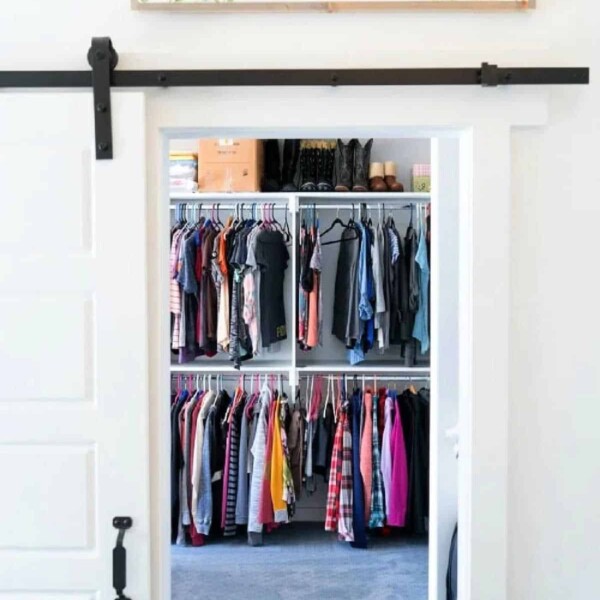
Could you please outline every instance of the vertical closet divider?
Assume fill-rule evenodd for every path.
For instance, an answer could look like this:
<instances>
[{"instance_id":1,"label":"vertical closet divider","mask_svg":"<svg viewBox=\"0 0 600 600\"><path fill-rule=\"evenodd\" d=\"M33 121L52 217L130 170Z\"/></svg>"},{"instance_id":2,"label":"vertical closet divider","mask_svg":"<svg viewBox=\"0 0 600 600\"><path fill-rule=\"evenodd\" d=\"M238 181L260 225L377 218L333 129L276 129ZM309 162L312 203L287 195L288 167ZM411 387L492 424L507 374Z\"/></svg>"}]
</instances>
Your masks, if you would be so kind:
<instances>
[{"instance_id":1,"label":"vertical closet divider","mask_svg":"<svg viewBox=\"0 0 600 600\"><path fill-rule=\"evenodd\" d=\"M295 399L297 386L299 385L298 374L297 351L297 303L298 291L297 268L297 257L299 224L298 219L301 208L297 195L292 193L288 195L287 199L288 207L288 215L291 215L291 269L287 275L292 278L291 290L292 288L292 311L290 327L291 347L291 355L289 376L290 396Z\"/></svg>"}]
</instances>

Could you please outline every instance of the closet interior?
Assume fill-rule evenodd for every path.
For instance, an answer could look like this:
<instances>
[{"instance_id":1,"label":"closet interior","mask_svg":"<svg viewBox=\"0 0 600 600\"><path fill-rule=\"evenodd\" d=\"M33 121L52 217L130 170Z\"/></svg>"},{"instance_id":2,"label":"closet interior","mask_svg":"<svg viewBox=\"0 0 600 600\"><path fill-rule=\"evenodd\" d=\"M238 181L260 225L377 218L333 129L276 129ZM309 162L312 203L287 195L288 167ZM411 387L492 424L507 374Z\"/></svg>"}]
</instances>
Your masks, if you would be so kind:
<instances>
[{"instance_id":1,"label":"closet interior","mask_svg":"<svg viewBox=\"0 0 600 600\"><path fill-rule=\"evenodd\" d=\"M430 478L431 378L432 316L437 300L431 293L432 238L432 214L443 195L431 191L431 139L421 138L344 140L261 140L171 139L169 151L170 276L169 281L171 392L170 396L172 599L184 600L197 581L202 587L224 565L240 560L238 570L228 574L229 596L218 586L208 589L225 597L240 597L252 589L263 597L276 598L288 565L275 562L270 591L257 575L262 559L252 553L288 551L307 568L316 597L357 597L357 589L376 571L392 597L427 599ZM449 506L446 520L456 520L456 498ZM451 406L449 419L456 418L456 406Z\"/></svg>"}]
</instances>

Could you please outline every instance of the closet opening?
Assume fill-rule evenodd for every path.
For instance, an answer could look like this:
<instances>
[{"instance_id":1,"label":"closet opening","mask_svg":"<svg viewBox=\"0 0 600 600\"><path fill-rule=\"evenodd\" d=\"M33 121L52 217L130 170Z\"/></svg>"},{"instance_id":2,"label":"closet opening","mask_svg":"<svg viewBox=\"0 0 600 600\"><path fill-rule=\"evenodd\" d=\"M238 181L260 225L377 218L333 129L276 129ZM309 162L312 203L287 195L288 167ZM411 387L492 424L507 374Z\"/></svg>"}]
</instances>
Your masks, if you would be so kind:
<instances>
[{"instance_id":1,"label":"closet opening","mask_svg":"<svg viewBox=\"0 0 600 600\"><path fill-rule=\"evenodd\" d=\"M160 515L170 527L171 600L185 600L198 596L233 598L369 597L417 600L444 598L449 551L458 512L456 451L446 433L458 420L458 239L459 163L457 139L440 139L399 130L372 137L364 131L312 131L258 132L255 138L234 130L170 132L163 157L165 188L162 220L169 265L168 349L163 349L171 393L164 413L169 435L160 446L170 457L170 514Z\"/></svg>"}]
</instances>

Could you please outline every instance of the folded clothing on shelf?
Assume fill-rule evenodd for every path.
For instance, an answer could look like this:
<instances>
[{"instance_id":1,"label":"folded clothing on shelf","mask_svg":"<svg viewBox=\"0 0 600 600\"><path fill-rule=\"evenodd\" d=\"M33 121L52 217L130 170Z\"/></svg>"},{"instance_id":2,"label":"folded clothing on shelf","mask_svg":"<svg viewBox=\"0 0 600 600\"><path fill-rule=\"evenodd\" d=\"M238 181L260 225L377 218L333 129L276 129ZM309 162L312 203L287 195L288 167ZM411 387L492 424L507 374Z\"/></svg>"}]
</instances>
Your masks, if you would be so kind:
<instances>
[{"instance_id":1,"label":"folded clothing on shelf","mask_svg":"<svg viewBox=\"0 0 600 600\"><path fill-rule=\"evenodd\" d=\"M197 154L188 152L171 152L169 156L169 167L170 187L171 191L190 192L196 192L198 188L197 181L197 172L198 163Z\"/></svg>"},{"instance_id":2,"label":"folded clothing on shelf","mask_svg":"<svg viewBox=\"0 0 600 600\"><path fill-rule=\"evenodd\" d=\"M422 192L429 193L431 190L431 173L430 164L414 164L412 168L412 184L414 192Z\"/></svg>"}]
</instances>

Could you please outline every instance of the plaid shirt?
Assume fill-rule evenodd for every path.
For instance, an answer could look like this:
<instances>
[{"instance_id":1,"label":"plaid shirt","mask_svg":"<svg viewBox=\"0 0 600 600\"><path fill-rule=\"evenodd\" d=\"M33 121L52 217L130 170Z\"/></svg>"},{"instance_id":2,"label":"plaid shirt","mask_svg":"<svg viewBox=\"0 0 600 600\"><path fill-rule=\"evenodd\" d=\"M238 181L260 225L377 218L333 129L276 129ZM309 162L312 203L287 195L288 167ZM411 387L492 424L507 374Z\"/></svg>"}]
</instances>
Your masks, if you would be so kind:
<instances>
[{"instance_id":1,"label":"plaid shirt","mask_svg":"<svg viewBox=\"0 0 600 600\"><path fill-rule=\"evenodd\" d=\"M338 421L333 445L331 463L326 510L325 531L337 531L339 509L340 491L342 476L342 451L343 429L343 419L339 419Z\"/></svg>"},{"instance_id":2,"label":"plaid shirt","mask_svg":"<svg viewBox=\"0 0 600 600\"><path fill-rule=\"evenodd\" d=\"M378 403L380 399L377 395L373 395L373 424L372 447L372 479L371 502L371 513L368 525L371 528L380 528L384 526L385 515L384 506L384 502L383 481L381 472L379 444L378 419Z\"/></svg>"},{"instance_id":3,"label":"plaid shirt","mask_svg":"<svg viewBox=\"0 0 600 600\"><path fill-rule=\"evenodd\" d=\"M338 530L338 536L341 541L354 541L353 522L353 488L352 465L352 437L350 429L348 414L345 411L342 416L343 426L342 451L342 472L340 494Z\"/></svg>"}]
</instances>

